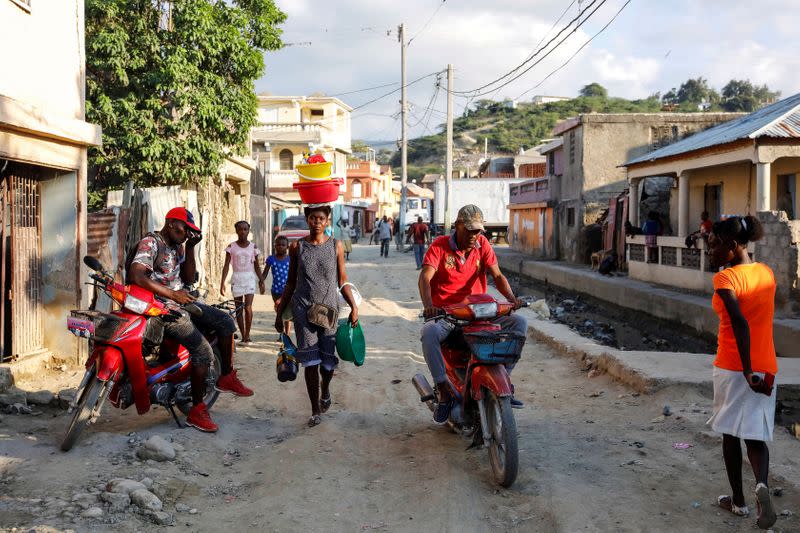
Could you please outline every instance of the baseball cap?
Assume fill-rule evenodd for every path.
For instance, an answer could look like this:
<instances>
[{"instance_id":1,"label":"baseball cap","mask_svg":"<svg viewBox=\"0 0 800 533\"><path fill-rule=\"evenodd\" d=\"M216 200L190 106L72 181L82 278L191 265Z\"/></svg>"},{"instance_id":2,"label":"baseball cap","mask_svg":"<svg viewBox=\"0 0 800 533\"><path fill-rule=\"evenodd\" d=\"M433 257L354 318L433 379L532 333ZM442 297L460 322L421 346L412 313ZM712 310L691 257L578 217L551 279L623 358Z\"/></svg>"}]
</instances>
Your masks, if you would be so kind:
<instances>
[{"instance_id":1,"label":"baseball cap","mask_svg":"<svg viewBox=\"0 0 800 533\"><path fill-rule=\"evenodd\" d=\"M463 222L467 230L473 231L476 230L484 230L484 221L483 214L480 208L473 204L469 204L464 206L458 211L457 222Z\"/></svg>"},{"instance_id":2,"label":"baseball cap","mask_svg":"<svg viewBox=\"0 0 800 533\"><path fill-rule=\"evenodd\" d=\"M186 223L188 227L196 231L201 231L199 227L195 224L193 216L191 212L186 209L182 207L175 207L167 212L165 219L173 219L182 221Z\"/></svg>"}]
</instances>

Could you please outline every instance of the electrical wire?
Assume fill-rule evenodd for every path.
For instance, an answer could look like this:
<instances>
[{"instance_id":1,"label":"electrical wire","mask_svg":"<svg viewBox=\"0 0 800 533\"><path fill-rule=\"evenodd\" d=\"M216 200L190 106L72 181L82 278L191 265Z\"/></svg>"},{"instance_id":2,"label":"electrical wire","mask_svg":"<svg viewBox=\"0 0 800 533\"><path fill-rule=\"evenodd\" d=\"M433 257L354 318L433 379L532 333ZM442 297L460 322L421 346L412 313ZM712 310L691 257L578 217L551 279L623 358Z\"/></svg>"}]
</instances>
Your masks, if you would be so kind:
<instances>
[{"instance_id":1,"label":"electrical wire","mask_svg":"<svg viewBox=\"0 0 800 533\"><path fill-rule=\"evenodd\" d=\"M473 98L489 94L508 85L521 77L539 64L551 54L595 14L608 0L593 0L592 3L567 24L564 28L531 56L529 60L527 60L508 73L494 80L475 89L464 91L452 91L453 94L462 97L466 97ZM564 37L558 43L520 73L498 87L490 89L482 92L482 90L499 82L516 72L537 55L551 44L565 31L598 1L601 2L584 19L579 21L569 34Z\"/></svg>"},{"instance_id":2,"label":"electrical wire","mask_svg":"<svg viewBox=\"0 0 800 533\"><path fill-rule=\"evenodd\" d=\"M400 87L375 98L358 106L353 108L351 112L360 109L380 100L386 97L401 91L404 87ZM405 87L413 85L429 77L435 75L440 74L444 71L436 71L438 72L433 72L420 77L406 84Z\"/></svg>"},{"instance_id":3,"label":"electrical wire","mask_svg":"<svg viewBox=\"0 0 800 533\"><path fill-rule=\"evenodd\" d=\"M627 0L621 7L608 23L590 38L571 56L562 64L551 72L538 83L521 94L517 98L517 100L524 96L531 91L539 87L548 79L572 61L578 54L581 51L593 40L609 27L625 8L630 4L632 0Z\"/></svg>"},{"instance_id":4,"label":"electrical wire","mask_svg":"<svg viewBox=\"0 0 800 533\"><path fill-rule=\"evenodd\" d=\"M439 11L445 4L446 0L442 0L438 7L435 9L433 13L426 22L420 30L413 36L409 40L406 45L408 48L412 43L420 34L424 32L433 20Z\"/></svg>"},{"instance_id":5,"label":"electrical wire","mask_svg":"<svg viewBox=\"0 0 800 533\"><path fill-rule=\"evenodd\" d=\"M397 85L401 82L394 82L386 84L352 91L340 93L330 95L328 96L337 97L352 94L363 92L389 87L395 85Z\"/></svg>"}]
</instances>

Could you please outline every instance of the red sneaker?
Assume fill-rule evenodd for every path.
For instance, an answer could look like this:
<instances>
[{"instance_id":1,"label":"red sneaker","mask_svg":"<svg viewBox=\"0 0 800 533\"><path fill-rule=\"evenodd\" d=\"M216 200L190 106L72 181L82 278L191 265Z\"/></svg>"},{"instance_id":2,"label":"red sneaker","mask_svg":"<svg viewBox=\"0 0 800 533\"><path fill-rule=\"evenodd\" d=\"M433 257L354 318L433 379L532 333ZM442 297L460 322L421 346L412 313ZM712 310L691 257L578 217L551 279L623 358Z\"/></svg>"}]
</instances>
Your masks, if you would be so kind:
<instances>
[{"instance_id":1,"label":"red sneaker","mask_svg":"<svg viewBox=\"0 0 800 533\"><path fill-rule=\"evenodd\" d=\"M255 393L243 384L237 377L237 371L233 370L229 374L220 376L215 386L216 390L222 392L229 392L239 396L251 396Z\"/></svg>"},{"instance_id":2,"label":"red sneaker","mask_svg":"<svg viewBox=\"0 0 800 533\"><path fill-rule=\"evenodd\" d=\"M209 414L205 403L201 403L192 407L186 419L186 424L196 428L201 431L206 432L213 433L218 431L218 426L212 420Z\"/></svg>"}]
</instances>

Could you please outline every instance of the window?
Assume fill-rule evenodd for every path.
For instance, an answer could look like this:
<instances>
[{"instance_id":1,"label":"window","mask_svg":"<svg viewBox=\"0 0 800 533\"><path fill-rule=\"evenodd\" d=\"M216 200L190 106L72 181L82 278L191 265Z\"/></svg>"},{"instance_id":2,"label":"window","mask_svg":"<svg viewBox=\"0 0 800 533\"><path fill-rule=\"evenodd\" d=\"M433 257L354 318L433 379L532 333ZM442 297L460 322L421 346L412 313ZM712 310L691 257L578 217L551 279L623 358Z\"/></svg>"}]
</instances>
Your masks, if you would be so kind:
<instances>
[{"instance_id":1,"label":"window","mask_svg":"<svg viewBox=\"0 0 800 533\"><path fill-rule=\"evenodd\" d=\"M570 226L574 226L575 224L575 209L573 208L568 208L567 211L567 225Z\"/></svg>"},{"instance_id":2,"label":"window","mask_svg":"<svg viewBox=\"0 0 800 533\"><path fill-rule=\"evenodd\" d=\"M542 180L537 182L536 183L536 191L545 191L549 189L549 181L547 180Z\"/></svg>"},{"instance_id":3,"label":"window","mask_svg":"<svg viewBox=\"0 0 800 533\"><path fill-rule=\"evenodd\" d=\"M678 140L679 136L679 130L677 125L665 125L661 126L655 126L651 127L651 148L654 150L670 144Z\"/></svg>"},{"instance_id":4,"label":"window","mask_svg":"<svg viewBox=\"0 0 800 533\"><path fill-rule=\"evenodd\" d=\"M293 152L288 149L282 149L279 154L280 166L280 170L293 170Z\"/></svg>"},{"instance_id":5,"label":"window","mask_svg":"<svg viewBox=\"0 0 800 533\"><path fill-rule=\"evenodd\" d=\"M362 185L360 181L355 181L353 182L352 191L352 197L355 198L361 198L362 196Z\"/></svg>"},{"instance_id":6,"label":"window","mask_svg":"<svg viewBox=\"0 0 800 533\"><path fill-rule=\"evenodd\" d=\"M569 159L571 165L575 163L575 134L574 130L570 131L569 140Z\"/></svg>"},{"instance_id":7,"label":"window","mask_svg":"<svg viewBox=\"0 0 800 533\"><path fill-rule=\"evenodd\" d=\"M407 210L414 210L418 209L418 203L417 199L408 199L407 202Z\"/></svg>"},{"instance_id":8,"label":"window","mask_svg":"<svg viewBox=\"0 0 800 533\"><path fill-rule=\"evenodd\" d=\"M553 175L555 175L555 152L551 152L547 154L548 168L548 174L552 176Z\"/></svg>"},{"instance_id":9,"label":"window","mask_svg":"<svg viewBox=\"0 0 800 533\"><path fill-rule=\"evenodd\" d=\"M310 111L311 117L324 117L324 110L320 109L313 109Z\"/></svg>"},{"instance_id":10,"label":"window","mask_svg":"<svg viewBox=\"0 0 800 533\"><path fill-rule=\"evenodd\" d=\"M422 199L421 201L421 205L422 209L427 209L428 207L428 200L426 199Z\"/></svg>"}]
</instances>

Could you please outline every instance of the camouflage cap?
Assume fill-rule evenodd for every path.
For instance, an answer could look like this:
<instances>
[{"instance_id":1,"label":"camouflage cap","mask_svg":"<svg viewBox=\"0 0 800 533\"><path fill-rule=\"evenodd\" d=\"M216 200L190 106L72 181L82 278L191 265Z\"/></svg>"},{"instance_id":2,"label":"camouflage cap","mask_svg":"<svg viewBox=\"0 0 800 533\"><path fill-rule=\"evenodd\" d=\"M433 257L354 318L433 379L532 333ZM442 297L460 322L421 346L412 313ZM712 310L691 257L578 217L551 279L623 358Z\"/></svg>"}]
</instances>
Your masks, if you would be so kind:
<instances>
[{"instance_id":1,"label":"camouflage cap","mask_svg":"<svg viewBox=\"0 0 800 533\"><path fill-rule=\"evenodd\" d=\"M457 218L456 222L463 222L467 230L473 231L476 230L484 230L484 221L483 214L480 208L473 204L469 204L462 207L458 212Z\"/></svg>"}]
</instances>

